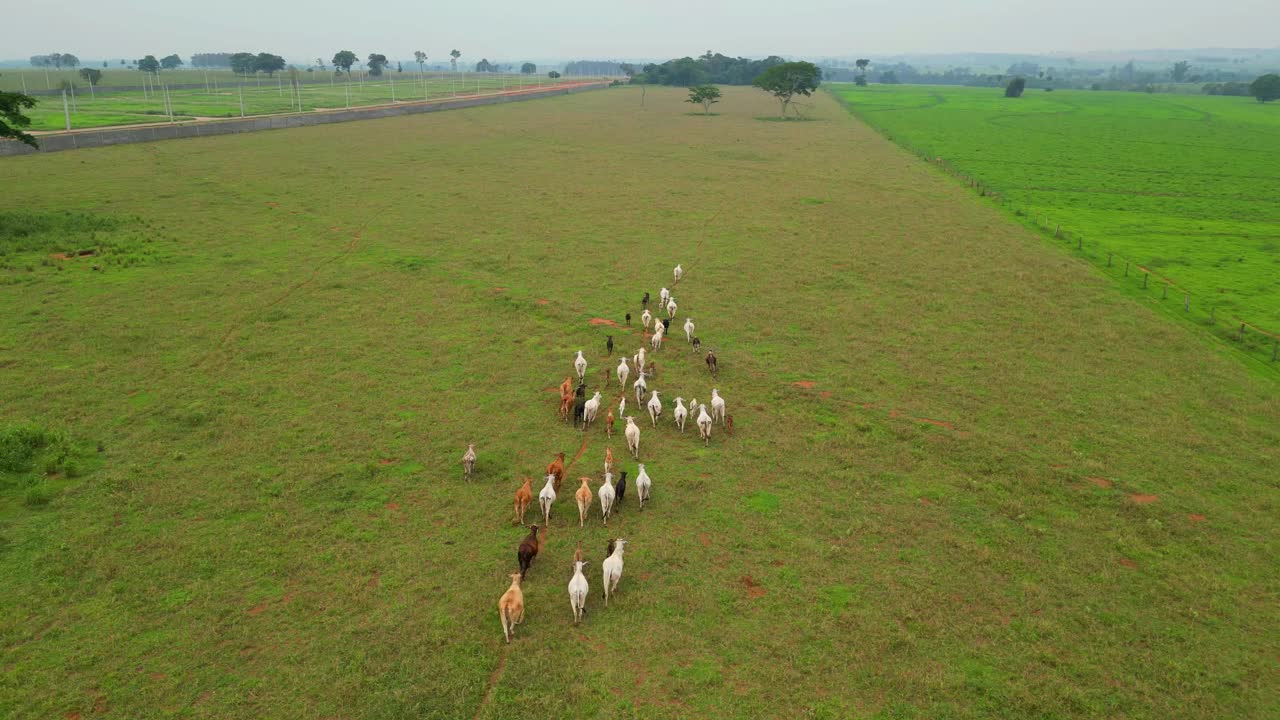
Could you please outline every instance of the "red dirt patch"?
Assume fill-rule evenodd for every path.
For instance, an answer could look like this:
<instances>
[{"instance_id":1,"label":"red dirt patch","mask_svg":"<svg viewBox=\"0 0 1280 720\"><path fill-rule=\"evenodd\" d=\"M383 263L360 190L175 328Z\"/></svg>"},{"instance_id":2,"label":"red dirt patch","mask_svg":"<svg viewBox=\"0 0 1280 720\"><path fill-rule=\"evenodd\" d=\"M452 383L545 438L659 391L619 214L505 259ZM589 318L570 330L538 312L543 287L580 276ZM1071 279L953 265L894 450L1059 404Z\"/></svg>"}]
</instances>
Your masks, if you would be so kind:
<instances>
[{"instance_id":1,"label":"red dirt patch","mask_svg":"<svg viewBox=\"0 0 1280 720\"><path fill-rule=\"evenodd\" d=\"M794 385L806 389L811 389L816 386L817 383L814 381L797 381L792 383Z\"/></svg>"},{"instance_id":2,"label":"red dirt patch","mask_svg":"<svg viewBox=\"0 0 1280 720\"><path fill-rule=\"evenodd\" d=\"M379 460L379 464L384 465L388 465L396 462L397 458L383 458Z\"/></svg>"},{"instance_id":3,"label":"red dirt patch","mask_svg":"<svg viewBox=\"0 0 1280 720\"><path fill-rule=\"evenodd\" d=\"M332 227L328 229L332 232L337 232L341 231L341 227L339 226L332 226Z\"/></svg>"},{"instance_id":4,"label":"red dirt patch","mask_svg":"<svg viewBox=\"0 0 1280 720\"><path fill-rule=\"evenodd\" d=\"M589 325L595 326L606 325L612 327L621 327L616 321L600 318L593 318L589 320Z\"/></svg>"},{"instance_id":5,"label":"red dirt patch","mask_svg":"<svg viewBox=\"0 0 1280 720\"><path fill-rule=\"evenodd\" d=\"M823 399L829 398L833 395L831 391L821 391L819 394L821 398L825 398Z\"/></svg>"},{"instance_id":6,"label":"red dirt patch","mask_svg":"<svg viewBox=\"0 0 1280 720\"><path fill-rule=\"evenodd\" d=\"M766 591L750 576L743 575L740 580L745 585L748 597L753 598L758 598L766 595Z\"/></svg>"},{"instance_id":7,"label":"red dirt patch","mask_svg":"<svg viewBox=\"0 0 1280 720\"><path fill-rule=\"evenodd\" d=\"M264 203L264 204L269 207L273 208L278 207L278 203L269 201L268 201Z\"/></svg>"},{"instance_id":8,"label":"red dirt patch","mask_svg":"<svg viewBox=\"0 0 1280 720\"><path fill-rule=\"evenodd\" d=\"M546 299L542 299L540 298L535 300L536 304L545 306L550 304L550 301Z\"/></svg>"},{"instance_id":9,"label":"red dirt patch","mask_svg":"<svg viewBox=\"0 0 1280 720\"><path fill-rule=\"evenodd\" d=\"M268 603L264 602L248 610L247 614L251 616L256 616L262 613L268 607Z\"/></svg>"},{"instance_id":10,"label":"red dirt patch","mask_svg":"<svg viewBox=\"0 0 1280 720\"><path fill-rule=\"evenodd\" d=\"M149 677L153 680L157 681L161 681L166 679L168 675L158 672L154 672L156 673L151 673Z\"/></svg>"},{"instance_id":11,"label":"red dirt patch","mask_svg":"<svg viewBox=\"0 0 1280 720\"><path fill-rule=\"evenodd\" d=\"M920 500L921 504L925 506L931 506L935 503L929 499L925 497L921 497Z\"/></svg>"},{"instance_id":12,"label":"red dirt patch","mask_svg":"<svg viewBox=\"0 0 1280 720\"><path fill-rule=\"evenodd\" d=\"M1093 476L1086 479L1098 487L1106 489L1113 487L1114 483L1110 480L1106 478Z\"/></svg>"},{"instance_id":13,"label":"red dirt patch","mask_svg":"<svg viewBox=\"0 0 1280 720\"><path fill-rule=\"evenodd\" d=\"M1154 503L1158 500L1158 496L1153 494L1130 494L1129 499L1134 503L1140 505L1145 505Z\"/></svg>"},{"instance_id":14,"label":"red dirt patch","mask_svg":"<svg viewBox=\"0 0 1280 720\"><path fill-rule=\"evenodd\" d=\"M376 588L380 586L380 571L374 569L372 576L369 581L368 580L365 587L372 589Z\"/></svg>"},{"instance_id":15,"label":"red dirt patch","mask_svg":"<svg viewBox=\"0 0 1280 720\"><path fill-rule=\"evenodd\" d=\"M1134 560L1127 558L1120 558L1117 562L1121 565L1128 568L1135 568L1139 566Z\"/></svg>"},{"instance_id":16,"label":"red dirt patch","mask_svg":"<svg viewBox=\"0 0 1280 720\"><path fill-rule=\"evenodd\" d=\"M782 567L784 566L784 562L780 560L775 560L771 561L770 565L774 567Z\"/></svg>"},{"instance_id":17,"label":"red dirt patch","mask_svg":"<svg viewBox=\"0 0 1280 720\"><path fill-rule=\"evenodd\" d=\"M71 711L64 715L65 720L81 720L81 714L77 711Z\"/></svg>"},{"instance_id":18,"label":"red dirt patch","mask_svg":"<svg viewBox=\"0 0 1280 720\"><path fill-rule=\"evenodd\" d=\"M710 536L706 533L700 533L698 537L699 542L705 547L709 547L711 545L711 541Z\"/></svg>"},{"instance_id":19,"label":"red dirt patch","mask_svg":"<svg viewBox=\"0 0 1280 720\"><path fill-rule=\"evenodd\" d=\"M388 510L396 510L400 509L400 505L395 502L389 502L384 506Z\"/></svg>"},{"instance_id":20,"label":"red dirt patch","mask_svg":"<svg viewBox=\"0 0 1280 720\"><path fill-rule=\"evenodd\" d=\"M925 423L948 429L954 429L954 425L950 422L926 418L915 418L916 421Z\"/></svg>"},{"instance_id":21,"label":"red dirt patch","mask_svg":"<svg viewBox=\"0 0 1280 720\"><path fill-rule=\"evenodd\" d=\"M497 286L492 289L496 292L504 292L508 290L510 288L501 286Z\"/></svg>"},{"instance_id":22,"label":"red dirt patch","mask_svg":"<svg viewBox=\"0 0 1280 720\"><path fill-rule=\"evenodd\" d=\"M1207 520L1206 516L1202 514L1193 514L1195 513L1186 515L1191 522L1203 522Z\"/></svg>"}]
</instances>

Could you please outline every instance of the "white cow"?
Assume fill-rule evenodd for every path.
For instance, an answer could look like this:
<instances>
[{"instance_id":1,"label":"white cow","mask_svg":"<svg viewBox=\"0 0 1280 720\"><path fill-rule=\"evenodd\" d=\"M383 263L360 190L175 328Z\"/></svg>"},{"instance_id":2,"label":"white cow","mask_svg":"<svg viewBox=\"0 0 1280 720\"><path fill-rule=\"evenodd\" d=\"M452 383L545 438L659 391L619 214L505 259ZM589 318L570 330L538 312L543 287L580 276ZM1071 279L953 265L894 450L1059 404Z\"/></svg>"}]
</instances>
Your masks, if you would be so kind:
<instances>
[{"instance_id":1,"label":"white cow","mask_svg":"<svg viewBox=\"0 0 1280 720\"><path fill-rule=\"evenodd\" d=\"M549 517L552 505L556 498L556 493L554 489L555 475L550 473L546 479L546 484L539 494L539 503L544 515L544 525L549 525Z\"/></svg>"},{"instance_id":2,"label":"white cow","mask_svg":"<svg viewBox=\"0 0 1280 720\"><path fill-rule=\"evenodd\" d=\"M613 475L609 472L605 472L604 481L597 493L600 501L603 523L606 527L616 497L616 493L613 487Z\"/></svg>"},{"instance_id":3,"label":"white cow","mask_svg":"<svg viewBox=\"0 0 1280 720\"><path fill-rule=\"evenodd\" d=\"M707 412L705 404L699 406L699 414L696 421L701 437L708 446L713 423L711 416Z\"/></svg>"},{"instance_id":4,"label":"white cow","mask_svg":"<svg viewBox=\"0 0 1280 720\"><path fill-rule=\"evenodd\" d=\"M634 421L634 416L627 416L626 421L625 438L629 449L637 459L640 445L640 428Z\"/></svg>"},{"instance_id":5,"label":"white cow","mask_svg":"<svg viewBox=\"0 0 1280 720\"><path fill-rule=\"evenodd\" d=\"M595 419L601 404L602 394L597 390L592 398L586 401L584 405L584 428L590 425Z\"/></svg>"},{"instance_id":6,"label":"white cow","mask_svg":"<svg viewBox=\"0 0 1280 720\"><path fill-rule=\"evenodd\" d=\"M668 301L666 305L666 309L670 318L674 318L678 306L673 296Z\"/></svg>"},{"instance_id":7,"label":"white cow","mask_svg":"<svg viewBox=\"0 0 1280 720\"><path fill-rule=\"evenodd\" d=\"M686 334L687 342L692 343L693 341L693 334L695 327L691 317L689 317L684 324L683 328Z\"/></svg>"},{"instance_id":8,"label":"white cow","mask_svg":"<svg viewBox=\"0 0 1280 720\"><path fill-rule=\"evenodd\" d=\"M647 408L653 425L656 429L656 419L661 415L662 409L662 404L659 397L659 391L655 390L651 392L650 399L647 404Z\"/></svg>"},{"instance_id":9,"label":"white cow","mask_svg":"<svg viewBox=\"0 0 1280 720\"><path fill-rule=\"evenodd\" d=\"M568 586L571 608L573 612L575 625L580 622L585 611L585 603L589 590L589 585L581 569L586 563L582 561L574 561L574 574Z\"/></svg>"},{"instance_id":10,"label":"white cow","mask_svg":"<svg viewBox=\"0 0 1280 720\"><path fill-rule=\"evenodd\" d=\"M620 383L624 388L630 373L630 368L625 357L620 359L616 372Z\"/></svg>"},{"instance_id":11,"label":"white cow","mask_svg":"<svg viewBox=\"0 0 1280 720\"><path fill-rule=\"evenodd\" d=\"M651 488L651 480L646 471L644 464L638 464L639 470L635 483L640 504L640 508L643 509L645 502L650 498Z\"/></svg>"},{"instance_id":12,"label":"white cow","mask_svg":"<svg viewBox=\"0 0 1280 720\"><path fill-rule=\"evenodd\" d=\"M675 398L674 420L681 432L684 432L687 419L688 411L683 403L683 398L679 397Z\"/></svg>"},{"instance_id":13,"label":"white cow","mask_svg":"<svg viewBox=\"0 0 1280 720\"><path fill-rule=\"evenodd\" d=\"M678 283L682 278L683 274L683 270L680 264L677 264L673 270L674 281Z\"/></svg>"},{"instance_id":14,"label":"white cow","mask_svg":"<svg viewBox=\"0 0 1280 720\"><path fill-rule=\"evenodd\" d=\"M585 377L587 366L587 361L583 355L583 351L579 350L574 361L574 367L580 381L582 381Z\"/></svg>"},{"instance_id":15,"label":"white cow","mask_svg":"<svg viewBox=\"0 0 1280 720\"><path fill-rule=\"evenodd\" d=\"M614 551L602 564L604 588L604 597L607 608L609 596L616 593L617 586L623 573L623 553L627 540L617 538L614 542Z\"/></svg>"},{"instance_id":16,"label":"white cow","mask_svg":"<svg viewBox=\"0 0 1280 720\"><path fill-rule=\"evenodd\" d=\"M723 425L725 421L726 408L724 399L718 393L717 389L711 391L712 397L711 404L713 420L717 420Z\"/></svg>"}]
</instances>

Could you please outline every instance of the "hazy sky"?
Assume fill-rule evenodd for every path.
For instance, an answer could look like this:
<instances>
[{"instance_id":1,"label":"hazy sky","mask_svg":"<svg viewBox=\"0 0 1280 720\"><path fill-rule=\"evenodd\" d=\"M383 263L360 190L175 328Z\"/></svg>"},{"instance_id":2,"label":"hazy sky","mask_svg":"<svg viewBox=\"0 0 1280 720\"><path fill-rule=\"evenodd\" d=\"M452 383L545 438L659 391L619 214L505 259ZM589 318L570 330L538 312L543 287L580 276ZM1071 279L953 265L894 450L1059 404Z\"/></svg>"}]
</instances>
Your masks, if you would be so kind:
<instances>
[{"instance_id":1,"label":"hazy sky","mask_svg":"<svg viewBox=\"0 0 1280 720\"><path fill-rule=\"evenodd\" d=\"M928 0L637 0L633 2L586 2L582 0L488 0L482 3L393 0L342 2L331 0L220 0L200 3L147 0L64 0L60 2L11 2L3 11L5 32L0 34L0 58L20 58L53 51L70 52L89 59L220 51L270 51L299 62L347 48L363 57L373 51L404 59L420 48L434 60L442 60L454 46L463 52L463 61L558 58L611 59L679 57L711 49L733 55L881 55L903 52L1040 52L1185 47L1276 47L1280 0Z\"/></svg>"}]
</instances>

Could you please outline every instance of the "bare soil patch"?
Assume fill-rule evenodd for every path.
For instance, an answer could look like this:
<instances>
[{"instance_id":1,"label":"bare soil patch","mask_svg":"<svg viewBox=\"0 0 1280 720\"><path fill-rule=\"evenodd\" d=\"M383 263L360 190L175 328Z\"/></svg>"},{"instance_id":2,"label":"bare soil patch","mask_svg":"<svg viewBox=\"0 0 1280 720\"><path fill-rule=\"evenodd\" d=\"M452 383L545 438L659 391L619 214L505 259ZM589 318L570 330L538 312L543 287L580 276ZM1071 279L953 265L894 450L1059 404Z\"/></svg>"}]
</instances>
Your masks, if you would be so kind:
<instances>
[{"instance_id":1,"label":"bare soil patch","mask_svg":"<svg viewBox=\"0 0 1280 720\"><path fill-rule=\"evenodd\" d=\"M745 587L748 597L753 599L765 596L767 591L754 579L748 575L743 575L741 581Z\"/></svg>"},{"instance_id":2,"label":"bare soil patch","mask_svg":"<svg viewBox=\"0 0 1280 720\"><path fill-rule=\"evenodd\" d=\"M1140 505L1146 505L1154 503L1158 501L1158 496L1153 494L1130 494L1129 499L1134 503Z\"/></svg>"}]
</instances>

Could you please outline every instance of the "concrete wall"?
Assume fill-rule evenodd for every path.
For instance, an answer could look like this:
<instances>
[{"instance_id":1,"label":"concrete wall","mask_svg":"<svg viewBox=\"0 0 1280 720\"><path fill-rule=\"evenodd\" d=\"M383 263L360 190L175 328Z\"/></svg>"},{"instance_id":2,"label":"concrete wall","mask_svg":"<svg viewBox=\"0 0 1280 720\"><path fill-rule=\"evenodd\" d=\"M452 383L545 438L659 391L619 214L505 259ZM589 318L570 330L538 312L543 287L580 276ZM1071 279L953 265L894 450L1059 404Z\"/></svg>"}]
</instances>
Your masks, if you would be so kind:
<instances>
[{"instance_id":1,"label":"concrete wall","mask_svg":"<svg viewBox=\"0 0 1280 720\"><path fill-rule=\"evenodd\" d=\"M265 116L212 121L149 125L136 127L78 131L38 136L39 151L16 141L0 141L0 157L165 140L281 129L424 113L521 101L575 93L605 87L603 82L565 88L563 87L509 94L493 95L332 111L320 111L297 114Z\"/></svg>"}]
</instances>

